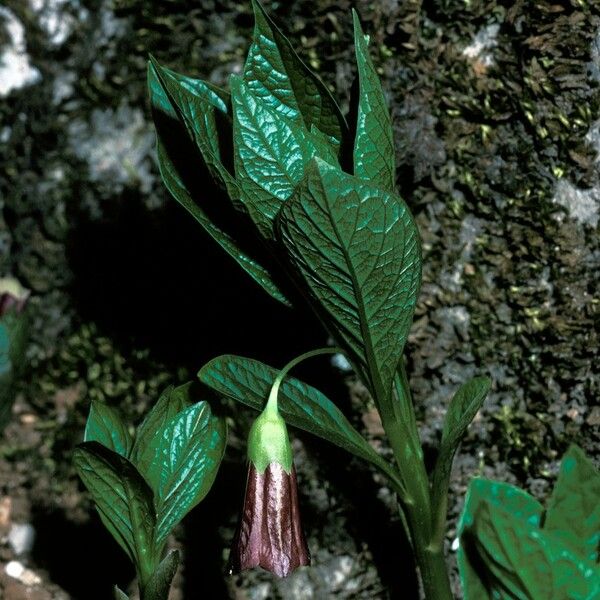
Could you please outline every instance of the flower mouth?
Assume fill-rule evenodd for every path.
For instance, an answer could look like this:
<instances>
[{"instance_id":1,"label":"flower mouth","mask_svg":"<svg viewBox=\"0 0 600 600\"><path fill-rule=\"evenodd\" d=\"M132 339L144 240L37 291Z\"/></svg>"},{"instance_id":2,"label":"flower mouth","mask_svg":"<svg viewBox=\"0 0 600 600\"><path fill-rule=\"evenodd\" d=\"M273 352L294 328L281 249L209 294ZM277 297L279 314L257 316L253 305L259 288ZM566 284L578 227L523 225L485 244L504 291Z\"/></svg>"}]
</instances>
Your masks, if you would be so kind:
<instances>
[{"instance_id":1,"label":"flower mouth","mask_svg":"<svg viewBox=\"0 0 600 600\"><path fill-rule=\"evenodd\" d=\"M293 465L289 474L280 463L272 462L262 473L250 462L244 505L239 527L234 540L230 560L230 572L239 572L246 569L261 567L280 577L285 577L298 567L310 564L310 557L304 534L302 530L299 511L296 473Z\"/></svg>"}]
</instances>

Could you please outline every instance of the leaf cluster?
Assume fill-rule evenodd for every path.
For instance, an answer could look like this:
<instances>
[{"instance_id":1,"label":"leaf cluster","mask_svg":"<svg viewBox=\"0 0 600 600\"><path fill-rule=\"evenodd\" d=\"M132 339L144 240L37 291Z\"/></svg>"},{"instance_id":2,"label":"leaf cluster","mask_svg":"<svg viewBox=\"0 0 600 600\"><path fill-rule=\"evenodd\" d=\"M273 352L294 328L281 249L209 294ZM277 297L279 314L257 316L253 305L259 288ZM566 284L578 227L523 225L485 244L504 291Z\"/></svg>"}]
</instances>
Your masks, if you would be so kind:
<instances>
[{"instance_id":1,"label":"leaf cluster","mask_svg":"<svg viewBox=\"0 0 600 600\"><path fill-rule=\"evenodd\" d=\"M418 230L406 202L395 192L395 155L391 121L384 94L356 13L353 20L358 83L352 122L348 123L323 83L300 58L257 0L253 0L255 23L253 40L241 75L231 75L229 92L174 72L151 59L149 66L149 89L158 141L158 154L162 177L169 191L240 266L273 297L286 304L308 302L371 393L394 452L397 468L380 457L353 427L335 405L318 390L294 378L285 379L279 393L280 412L289 423L325 439L366 460L387 475L408 513L413 543L423 548L440 548L443 539L448 481L452 459L464 432L482 404L491 384L487 378L476 378L460 388L450 406L432 486L428 479L402 357L421 284L421 254ZM220 394L261 410L278 371L249 358L227 355L212 360L199 371L200 380ZM205 167L229 197L230 203L216 206L205 190L196 188L197 169Z\"/></svg>"},{"instance_id":2,"label":"leaf cluster","mask_svg":"<svg viewBox=\"0 0 600 600\"><path fill-rule=\"evenodd\" d=\"M169 386L138 428L134 437L115 409L99 401L92 402L83 442L74 452L74 462L81 479L93 498L101 520L135 565L143 600L161 600L165 598L178 563L178 553L172 552L162 559L168 536L185 515L205 497L214 482L225 447L226 431L224 421L212 415L207 402L191 403L189 383L178 387Z\"/></svg>"},{"instance_id":3,"label":"leaf cluster","mask_svg":"<svg viewBox=\"0 0 600 600\"><path fill-rule=\"evenodd\" d=\"M359 85L355 121L350 128L327 88L300 58L257 1L253 2L256 27L242 75L232 75L229 93L205 81L178 74L150 59L149 88L158 141L158 155L162 177L170 192L241 267L272 296L289 305L300 294L307 297L322 322L339 341L378 402L390 403L393 381L411 323L421 280L420 244L417 228L406 204L395 192L395 163L391 121L379 79L368 52L368 39L362 32L358 18L354 13L355 43ZM229 195L229 206L214 206L205 191L195 188L195 175L203 165Z\"/></svg>"},{"instance_id":4,"label":"leaf cluster","mask_svg":"<svg viewBox=\"0 0 600 600\"><path fill-rule=\"evenodd\" d=\"M459 527L460 545L458 559L466 600L500 599L504 600L539 599L557 600L562 599L592 600L600 596L600 567L599 563L600 531L600 475L578 446L571 446L563 458L560 473L546 509L528 493L509 484L476 478L470 484Z\"/></svg>"}]
</instances>

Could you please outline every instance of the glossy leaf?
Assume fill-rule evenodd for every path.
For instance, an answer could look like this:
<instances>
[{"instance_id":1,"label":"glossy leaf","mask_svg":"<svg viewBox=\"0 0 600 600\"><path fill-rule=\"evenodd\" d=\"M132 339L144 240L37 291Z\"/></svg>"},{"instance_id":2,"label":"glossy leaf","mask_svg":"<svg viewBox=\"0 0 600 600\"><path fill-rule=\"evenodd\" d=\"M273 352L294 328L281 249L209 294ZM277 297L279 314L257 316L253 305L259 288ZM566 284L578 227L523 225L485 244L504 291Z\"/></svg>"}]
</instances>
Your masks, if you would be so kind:
<instances>
[{"instance_id":1,"label":"glossy leaf","mask_svg":"<svg viewBox=\"0 0 600 600\"><path fill-rule=\"evenodd\" d=\"M101 519L114 538L118 542L141 572L152 571L153 553L153 535L156 522L152 491L133 465L125 458L96 442L85 442L77 447L74 453L74 462L79 475L92 496Z\"/></svg>"},{"instance_id":2,"label":"glossy leaf","mask_svg":"<svg viewBox=\"0 0 600 600\"><path fill-rule=\"evenodd\" d=\"M561 599L566 598L575 598L593 600L600 591L600 572L595 564L576 558L556 539L551 535L544 535L537 526L522 520L504 510L494 508L489 502L483 502L476 512L474 523L468 534L466 542L474 547L487 570L492 591L498 590L507 594L509 598Z\"/></svg>"},{"instance_id":3,"label":"glossy leaf","mask_svg":"<svg viewBox=\"0 0 600 600\"><path fill-rule=\"evenodd\" d=\"M508 484L479 479L475 479L470 484L463 513L459 524L460 546L458 556L459 567L466 600L478 600L482 598L554 599L559 600L564 598L592 600L600 593L600 571L597 564L574 553L555 532L540 528L544 509L535 499L525 492Z\"/></svg>"},{"instance_id":4,"label":"glossy leaf","mask_svg":"<svg viewBox=\"0 0 600 600\"><path fill-rule=\"evenodd\" d=\"M90 442L95 441L128 459L133 443L132 437L117 411L103 402L97 401L92 401L84 435L84 442Z\"/></svg>"},{"instance_id":5,"label":"glossy leaf","mask_svg":"<svg viewBox=\"0 0 600 600\"><path fill-rule=\"evenodd\" d=\"M155 85L159 84L173 111L169 113L177 118L184 124L189 135L195 142L211 174L227 191L233 201L239 201L240 192L233 176L222 163L221 148L223 141L219 139L219 115L231 116L229 108L230 100L228 93L202 80L186 77L162 66L151 56L149 66L152 76L149 80ZM160 98L163 94L155 94L155 98ZM231 135L231 123L227 134ZM221 125L226 120L221 118Z\"/></svg>"},{"instance_id":6,"label":"glossy leaf","mask_svg":"<svg viewBox=\"0 0 600 600\"><path fill-rule=\"evenodd\" d=\"M421 263L418 231L409 210L401 198L315 159L310 165L302 182L280 212L279 221L280 236L292 260L324 319L340 344L344 346L352 362L360 364L368 374L368 383L379 402L388 402L392 393L392 384L411 325L421 278Z\"/></svg>"},{"instance_id":7,"label":"glossy leaf","mask_svg":"<svg viewBox=\"0 0 600 600\"><path fill-rule=\"evenodd\" d=\"M463 538L463 533L473 527L477 511L484 502L488 502L498 509L507 511L523 522L539 527L544 508L531 496L519 488L509 484L478 478L471 480L467 493L465 503L458 527L460 539L460 545L457 556L461 578L465 594L465 600L477 600L492 599L490 588L491 584L487 580L478 563L476 547L469 543L468 535Z\"/></svg>"},{"instance_id":8,"label":"glossy leaf","mask_svg":"<svg viewBox=\"0 0 600 600\"><path fill-rule=\"evenodd\" d=\"M158 433L165 430L166 424L191 405L190 388L193 383L189 382L177 387L170 385L163 391L158 400L137 429L131 456L132 462L143 472L149 470L155 459L155 439Z\"/></svg>"},{"instance_id":9,"label":"glossy leaf","mask_svg":"<svg viewBox=\"0 0 600 600\"><path fill-rule=\"evenodd\" d=\"M254 94L246 83L239 77L231 76L232 101L234 125L234 152L236 177L244 193L243 201L252 219L263 236L268 239L273 238L273 220L284 202L291 194L297 184L302 178L306 164L316 153L316 149L304 125L285 118Z\"/></svg>"},{"instance_id":10,"label":"glossy leaf","mask_svg":"<svg viewBox=\"0 0 600 600\"><path fill-rule=\"evenodd\" d=\"M289 302L274 281L270 272L256 259L255 255L242 249L239 242L221 226L216 224L199 202L206 199L199 197L200 190L190 191L188 181L189 175L182 165L182 148L180 139L174 140L174 123L180 122L180 115L173 105L154 67L150 64L148 72L148 80L150 95L157 135L157 153L160 173L165 185L174 198L191 214L212 238L262 287L274 298L289 306ZM235 188L228 186L230 193Z\"/></svg>"},{"instance_id":11,"label":"glossy leaf","mask_svg":"<svg viewBox=\"0 0 600 600\"><path fill-rule=\"evenodd\" d=\"M150 483L156 494L155 500L157 517L156 539L157 547L161 545L175 526L182 518L206 496L213 484L225 449L226 433L224 421L211 415L209 405L205 402L200 402L185 409L165 424L156 434L154 441L149 445L144 457L148 457L152 453L155 457L153 462L140 464L140 469Z\"/></svg>"},{"instance_id":12,"label":"glossy leaf","mask_svg":"<svg viewBox=\"0 0 600 600\"><path fill-rule=\"evenodd\" d=\"M354 174L358 177L369 181L374 185L392 193L395 189L395 151L391 119L378 75L370 57L368 47L368 37L363 34L357 13L353 10L355 49L359 81L359 92L358 111L354 149Z\"/></svg>"},{"instance_id":13,"label":"glossy leaf","mask_svg":"<svg viewBox=\"0 0 600 600\"><path fill-rule=\"evenodd\" d=\"M579 447L572 445L563 457L560 472L549 503L543 529L552 532L576 553L595 563L598 562L598 551L600 544L600 474Z\"/></svg>"},{"instance_id":14,"label":"glossy leaf","mask_svg":"<svg viewBox=\"0 0 600 600\"><path fill-rule=\"evenodd\" d=\"M388 474L391 470L387 462L379 456L376 452L351 424L333 402L315 388L293 377L286 377L280 387L278 398L278 406L285 420L291 425L322 438L373 464ZM232 355L223 355L212 360L200 369L198 374L200 381L222 395L260 411L264 408L270 390L279 371L256 360Z\"/></svg>"},{"instance_id":15,"label":"glossy leaf","mask_svg":"<svg viewBox=\"0 0 600 600\"><path fill-rule=\"evenodd\" d=\"M176 550L171 550L161 562L145 587L143 595L143 600L168 600L171 585L178 568L180 560L180 553Z\"/></svg>"},{"instance_id":16,"label":"glossy leaf","mask_svg":"<svg viewBox=\"0 0 600 600\"><path fill-rule=\"evenodd\" d=\"M473 478L470 483L459 525L459 534L463 529L472 525L475 519L475 513L483 503L488 503L495 508L509 513L518 519L535 527L540 527L543 510L542 505L532 496L518 487L502 482L494 481L482 478Z\"/></svg>"},{"instance_id":17,"label":"glossy leaf","mask_svg":"<svg viewBox=\"0 0 600 600\"><path fill-rule=\"evenodd\" d=\"M271 108L287 118L297 122L302 120L309 131L314 126L331 138L332 146L338 146L346 130L346 124L335 101L323 83L305 64L298 56L288 40L271 20L257 0L253 0L255 23L253 39L244 68L244 78L253 94Z\"/></svg>"}]
</instances>

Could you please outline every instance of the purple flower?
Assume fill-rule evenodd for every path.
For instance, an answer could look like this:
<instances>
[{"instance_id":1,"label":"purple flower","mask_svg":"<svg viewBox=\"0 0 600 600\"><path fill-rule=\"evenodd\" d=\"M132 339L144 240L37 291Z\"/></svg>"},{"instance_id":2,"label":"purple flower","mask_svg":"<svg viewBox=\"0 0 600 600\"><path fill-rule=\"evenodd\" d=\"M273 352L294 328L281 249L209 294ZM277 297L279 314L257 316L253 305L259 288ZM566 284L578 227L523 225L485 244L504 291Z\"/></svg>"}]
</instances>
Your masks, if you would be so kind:
<instances>
[{"instance_id":1,"label":"purple flower","mask_svg":"<svg viewBox=\"0 0 600 600\"><path fill-rule=\"evenodd\" d=\"M279 414L275 403L268 403L265 409L255 422L250 432L248 445L249 469L243 511L230 556L230 573L260 566L280 577L285 577L298 567L310 564L310 557L300 519L296 474L285 422Z\"/></svg>"},{"instance_id":2,"label":"purple flower","mask_svg":"<svg viewBox=\"0 0 600 600\"><path fill-rule=\"evenodd\" d=\"M234 540L230 561L232 571L239 571L260 566L280 577L285 577L298 567L310 564L310 557L300 520L298 501L296 472L293 466L290 474L278 463L274 462L269 465L262 474L250 463L245 498L241 522Z\"/></svg>"}]
</instances>

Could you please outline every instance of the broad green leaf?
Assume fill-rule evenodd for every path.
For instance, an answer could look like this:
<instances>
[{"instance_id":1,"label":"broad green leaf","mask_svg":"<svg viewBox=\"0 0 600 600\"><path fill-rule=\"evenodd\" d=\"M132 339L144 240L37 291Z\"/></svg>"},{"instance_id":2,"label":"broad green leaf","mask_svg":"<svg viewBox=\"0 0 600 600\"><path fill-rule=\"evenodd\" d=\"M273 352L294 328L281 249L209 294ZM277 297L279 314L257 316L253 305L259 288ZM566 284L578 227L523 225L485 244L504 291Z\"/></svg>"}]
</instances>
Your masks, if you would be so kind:
<instances>
[{"instance_id":1,"label":"broad green leaf","mask_svg":"<svg viewBox=\"0 0 600 600\"><path fill-rule=\"evenodd\" d=\"M549 503L543 529L552 532L577 554L593 562L598 562L598 551L600 543L600 475L579 447L572 445L562 459L560 472Z\"/></svg>"},{"instance_id":2,"label":"broad green leaf","mask_svg":"<svg viewBox=\"0 0 600 600\"><path fill-rule=\"evenodd\" d=\"M278 406L285 420L291 425L320 437L371 463L389 475L391 470L387 462L381 457L376 452L351 424L333 402L315 388L292 377L286 377L280 387L278 397ZM198 374L200 381L222 395L260 411L264 408L270 390L279 371L252 359L231 355L223 355L212 360L202 367Z\"/></svg>"},{"instance_id":3,"label":"broad green leaf","mask_svg":"<svg viewBox=\"0 0 600 600\"><path fill-rule=\"evenodd\" d=\"M542 505L532 496L523 490L510 484L477 477L471 480L466 497L458 528L460 534L463 529L472 525L474 521L474 515L481 505L486 502L499 510L504 510L515 517L536 527L540 526L543 510Z\"/></svg>"},{"instance_id":4,"label":"broad green leaf","mask_svg":"<svg viewBox=\"0 0 600 600\"><path fill-rule=\"evenodd\" d=\"M114 600L129 600L129 596L127 596L116 584L113 588Z\"/></svg>"},{"instance_id":5,"label":"broad green leaf","mask_svg":"<svg viewBox=\"0 0 600 600\"><path fill-rule=\"evenodd\" d=\"M234 154L236 177L244 193L243 201L252 219L263 236L268 239L273 238L273 221L283 203L292 193L295 187L302 178L307 163L316 153L316 149L304 125L285 118L255 95L239 76L231 76L232 103L234 124Z\"/></svg>"},{"instance_id":6,"label":"broad green leaf","mask_svg":"<svg viewBox=\"0 0 600 600\"><path fill-rule=\"evenodd\" d=\"M177 523L206 496L213 484L224 452L226 440L226 431L224 421L211 415L209 403L201 402L185 409L163 425L147 448L139 467L155 491L155 499L157 518L156 539L157 547L160 547ZM152 463L147 460L152 454L153 458Z\"/></svg>"},{"instance_id":7,"label":"broad green leaf","mask_svg":"<svg viewBox=\"0 0 600 600\"><path fill-rule=\"evenodd\" d=\"M395 189L395 151L391 119L378 75L369 55L368 44L368 37L363 34L357 13L353 10L355 49L359 81L359 94L358 111L354 149L354 174L358 177L369 181L374 185L392 193Z\"/></svg>"},{"instance_id":8,"label":"broad green leaf","mask_svg":"<svg viewBox=\"0 0 600 600\"><path fill-rule=\"evenodd\" d=\"M174 417L192 405L192 400L190 396L190 389L192 381L176 387L171 384L162 392L157 402L137 429L135 440L131 455L131 460L141 472L147 472L155 460L155 440L159 434ZM156 465L157 472L161 466Z\"/></svg>"},{"instance_id":9,"label":"broad green leaf","mask_svg":"<svg viewBox=\"0 0 600 600\"><path fill-rule=\"evenodd\" d=\"M90 442L95 441L126 458L128 458L132 447L133 441L131 436L126 426L117 411L103 402L97 401L92 401L84 435L84 442Z\"/></svg>"},{"instance_id":10,"label":"broad green leaf","mask_svg":"<svg viewBox=\"0 0 600 600\"><path fill-rule=\"evenodd\" d=\"M331 138L327 135L323 133L313 125L310 130L311 139L316 151L316 156L335 166L339 165L338 157L334 148L331 143Z\"/></svg>"},{"instance_id":11,"label":"broad green leaf","mask_svg":"<svg viewBox=\"0 0 600 600\"><path fill-rule=\"evenodd\" d=\"M305 177L279 214L279 233L292 261L300 272L318 310L326 313L324 319L353 362L363 366L373 395L379 402L388 403L392 393L392 384L411 325L421 278L421 262L418 232L408 208L399 196L382 190L365 181L346 174L316 158L310 163Z\"/></svg>"},{"instance_id":12,"label":"broad green leaf","mask_svg":"<svg viewBox=\"0 0 600 600\"><path fill-rule=\"evenodd\" d=\"M307 130L311 130L313 125L329 137L333 146L338 146L347 128L343 117L335 101L326 87L298 56L289 41L271 20L258 0L253 0L255 26L253 39L244 68L244 79L255 96L260 99L272 109L289 119L296 121L303 120Z\"/></svg>"},{"instance_id":13,"label":"broad green leaf","mask_svg":"<svg viewBox=\"0 0 600 600\"><path fill-rule=\"evenodd\" d=\"M458 527L460 539L460 546L458 552L458 564L465 595L465 600L482 600L493 597L485 584L487 580L476 560L478 552L468 534L463 536L466 531L473 527L477 511L482 504L486 502L490 503L499 510L504 510L524 523L528 523L535 527L539 526L543 512L543 507L531 496L519 488L508 484L475 477L471 482L468 489L465 503ZM504 598L509 596L497 596Z\"/></svg>"},{"instance_id":14,"label":"broad green leaf","mask_svg":"<svg viewBox=\"0 0 600 600\"><path fill-rule=\"evenodd\" d=\"M481 560L487 569L492 588L507 593L509 598L562 600L566 598L592 600L600 593L600 571L594 563L579 559L551 534L544 534L538 527L484 501L476 511L473 525L468 532L468 543L475 545Z\"/></svg>"},{"instance_id":15,"label":"broad green leaf","mask_svg":"<svg viewBox=\"0 0 600 600\"><path fill-rule=\"evenodd\" d=\"M468 535L460 540L460 546L457 555L457 561L464 599L465 600L505 600L505 598L499 594L494 598L490 589L491 584L487 583L484 573L481 573L481 568L476 567L473 563L477 561L477 556L470 556L477 551L469 542Z\"/></svg>"},{"instance_id":16,"label":"broad green leaf","mask_svg":"<svg viewBox=\"0 0 600 600\"><path fill-rule=\"evenodd\" d=\"M288 305L290 304L274 281L270 272L256 258L254 252L248 252L242 249L238 241L212 220L206 209L199 204L201 191L195 189L191 191L189 187L195 178L182 166L182 159L190 160L189 156L182 157L182 152L186 153L182 147L181 140L175 136L176 131L173 125L180 121L180 115L174 107L158 76L156 69L150 64L148 72L149 91L157 134L157 153L160 173L165 185L174 198L191 214L212 238L262 287L274 298Z\"/></svg>"},{"instance_id":17,"label":"broad green leaf","mask_svg":"<svg viewBox=\"0 0 600 600\"><path fill-rule=\"evenodd\" d=\"M96 442L85 442L77 447L74 452L74 463L79 475L92 497L102 521L115 539L125 551L141 573L152 571L153 555L153 537L156 521L152 491L133 465L125 458Z\"/></svg>"},{"instance_id":18,"label":"broad green leaf","mask_svg":"<svg viewBox=\"0 0 600 600\"><path fill-rule=\"evenodd\" d=\"M168 600L170 588L180 562L180 555L178 550L171 550L161 562L147 584L144 589L144 600Z\"/></svg>"}]
</instances>

